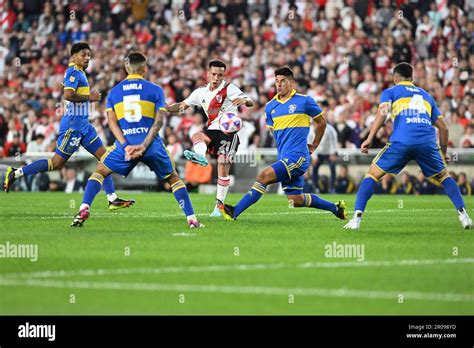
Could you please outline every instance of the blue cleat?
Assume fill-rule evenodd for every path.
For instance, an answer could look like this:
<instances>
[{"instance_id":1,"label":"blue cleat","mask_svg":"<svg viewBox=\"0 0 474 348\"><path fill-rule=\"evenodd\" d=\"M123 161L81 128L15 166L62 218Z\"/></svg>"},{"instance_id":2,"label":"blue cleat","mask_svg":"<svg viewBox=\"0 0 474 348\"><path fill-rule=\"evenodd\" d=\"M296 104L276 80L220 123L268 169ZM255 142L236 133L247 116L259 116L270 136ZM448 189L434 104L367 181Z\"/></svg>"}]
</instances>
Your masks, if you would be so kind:
<instances>
[{"instance_id":1,"label":"blue cleat","mask_svg":"<svg viewBox=\"0 0 474 348\"><path fill-rule=\"evenodd\" d=\"M216 200L216 204L214 209L212 213L211 212L210 217L222 217L222 212L221 212L223 209L223 204L220 200Z\"/></svg>"},{"instance_id":2,"label":"blue cleat","mask_svg":"<svg viewBox=\"0 0 474 348\"><path fill-rule=\"evenodd\" d=\"M196 163L204 167L208 165L208 161L205 156L202 155L189 150L185 150L184 153L184 157L194 163Z\"/></svg>"}]
</instances>

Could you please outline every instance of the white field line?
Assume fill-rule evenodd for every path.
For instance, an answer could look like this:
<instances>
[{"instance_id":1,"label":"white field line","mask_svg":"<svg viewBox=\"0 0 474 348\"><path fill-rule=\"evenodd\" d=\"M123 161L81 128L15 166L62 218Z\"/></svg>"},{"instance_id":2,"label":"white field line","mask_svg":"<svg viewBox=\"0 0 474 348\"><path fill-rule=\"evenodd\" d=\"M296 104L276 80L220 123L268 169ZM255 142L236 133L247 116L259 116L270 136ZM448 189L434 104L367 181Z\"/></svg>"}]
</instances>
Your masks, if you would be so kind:
<instances>
[{"instance_id":1,"label":"white field line","mask_svg":"<svg viewBox=\"0 0 474 348\"><path fill-rule=\"evenodd\" d=\"M169 213L139 213L135 212L131 213L100 213L102 212L96 213L92 210L91 214L91 218L140 218L144 219L149 218L155 219L156 218L184 218L182 213L171 214ZM301 209L294 208L295 211L267 212L256 212L247 214L250 216L265 216L288 215L302 215L325 214L331 214L330 212L313 209ZM0 220L36 220L65 219L72 219L77 211L71 209L72 213L50 214L46 216L32 216L10 217L0 217ZM404 209L389 209L367 210L367 214L378 213L395 213L418 212L452 212L454 217L455 210L446 208L444 209ZM198 216L207 217L209 213L195 214ZM349 212L353 212L350 209Z\"/></svg>"},{"instance_id":2,"label":"white field line","mask_svg":"<svg viewBox=\"0 0 474 348\"><path fill-rule=\"evenodd\" d=\"M311 288L279 288L255 286L234 286L212 285L172 284L148 283L108 282L62 281L54 280L23 279L0 279L0 285L57 288L87 289L108 290L131 290L187 292L237 294L272 295L288 296L290 294L301 296L334 297L343 298L384 299L395 301L401 293L405 301L414 300L444 301L449 302L474 302L474 296L466 294L438 293L401 291L397 292L389 291L356 290L343 288L337 289Z\"/></svg>"},{"instance_id":3,"label":"white field line","mask_svg":"<svg viewBox=\"0 0 474 348\"><path fill-rule=\"evenodd\" d=\"M34 272L8 273L0 275L0 280L4 279L41 278L45 279L49 278L58 277L95 276L142 274L183 273L196 273L215 272L238 271L261 271L281 269L323 269L346 268L388 267L419 266L465 264L474 264L474 258L452 258L450 259L410 259L390 261L367 261L359 262L355 261L341 262L309 262L298 264L286 264L282 263L272 264L248 264L226 265L193 266L181 267L141 268L107 269L53 270Z\"/></svg>"}]
</instances>

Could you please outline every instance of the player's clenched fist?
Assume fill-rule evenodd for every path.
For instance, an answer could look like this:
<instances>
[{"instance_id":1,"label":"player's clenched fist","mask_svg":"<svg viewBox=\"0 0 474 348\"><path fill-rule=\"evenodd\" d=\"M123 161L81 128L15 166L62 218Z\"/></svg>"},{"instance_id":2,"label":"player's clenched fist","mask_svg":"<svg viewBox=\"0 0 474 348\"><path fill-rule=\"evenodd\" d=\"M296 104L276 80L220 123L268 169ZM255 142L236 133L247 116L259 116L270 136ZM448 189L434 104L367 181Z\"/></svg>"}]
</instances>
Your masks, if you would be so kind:
<instances>
[{"instance_id":1,"label":"player's clenched fist","mask_svg":"<svg viewBox=\"0 0 474 348\"><path fill-rule=\"evenodd\" d=\"M97 89L96 91L95 89L91 91L89 99L91 100L89 101L99 101L101 98L101 94Z\"/></svg>"},{"instance_id":2,"label":"player's clenched fist","mask_svg":"<svg viewBox=\"0 0 474 348\"><path fill-rule=\"evenodd\" d=\"M366 139L361 145L361 151L362 153L366 153L366 154L368 153L368 149L371 147L372 143L373 142L368 139Z\"/></svg>"}]
</instances>

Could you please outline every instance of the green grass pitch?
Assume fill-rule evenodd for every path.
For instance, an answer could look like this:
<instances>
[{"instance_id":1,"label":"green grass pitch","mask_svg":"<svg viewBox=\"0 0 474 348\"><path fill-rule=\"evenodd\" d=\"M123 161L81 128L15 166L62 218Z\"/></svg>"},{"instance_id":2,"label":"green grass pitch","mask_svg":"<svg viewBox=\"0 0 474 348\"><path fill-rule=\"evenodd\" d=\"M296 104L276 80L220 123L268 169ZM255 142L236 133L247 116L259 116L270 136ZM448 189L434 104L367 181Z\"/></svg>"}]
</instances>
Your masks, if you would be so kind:
<instances>
[{"instance_id":1,"label":"green grass pitch","mask_svg":"<svg viewBox=\"0 0 474 348\"><path fill-rule=\"evenodd\" d=\"M38 261L15 258L0 258L0 314L261 314L284 315L467 314L474 315L474 232L463 230L449 199L444 196L373 196L359 232L343 230L344 222L325 212L304 208L290 208L284 196L267 194L236 221L230 222L208 217L213 205L213 196L191 194L196 212L206 228L191 231L171 193L122 193L120 197L137 199L137 203L129 209L108 213L104 194L96 198L90 218L80 230L69 227L82 199L80 194L46 193L19 193L1 194L0 209L0 244L38 244ZM364 250L363 260L352 257L329 257L328 251L334 244L339 245L355 245ZM353 210L355 196L322 195L330 200L344 199ZM474 215L474 199L465 198L470 214ZM234 204L242 195L232 193L226 201Z\"/></svg>"}]
</instances>

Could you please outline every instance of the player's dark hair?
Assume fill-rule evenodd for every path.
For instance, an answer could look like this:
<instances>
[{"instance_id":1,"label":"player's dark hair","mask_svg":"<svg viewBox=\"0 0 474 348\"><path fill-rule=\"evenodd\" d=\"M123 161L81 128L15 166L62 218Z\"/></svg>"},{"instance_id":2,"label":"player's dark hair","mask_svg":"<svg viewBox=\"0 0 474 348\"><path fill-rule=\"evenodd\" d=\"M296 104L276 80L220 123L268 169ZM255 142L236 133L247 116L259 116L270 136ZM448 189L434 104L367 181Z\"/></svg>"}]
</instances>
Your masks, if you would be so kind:
<instances>
[{"instance_id":1,"label":"player's dark hair","mask_svg":"<svg viewBox=\"0 0 474 348\"><path fill-rule=\"evenodd\" d=\"M128 61L130 65L137 66L142 65L146 63L147 59L145 55L139 52L131 52L127 57Z\"/></svg>"},{"instance_id":2,"label":"player's dark hair","mask_svg":"<svg viewBox=\"0 0 474 348\"><path fill-rule=\"evenodd\" d=\"M291 78L289 79L294 79L293 72L289 67L283 67L276 70L275 71L275 76L283 76Z\"/></svg>"},{"instance_id":3,"label":"player's dark hair","mask_svg":"<svg viewBox=\"0 0 474 348\"><path fill-rule=\"evenodd\" d=\"M88 43L84 42L79 42L72 45L70 53L71 55L72 56L77 53L84 49L88 49L91 50L91 49Z\"/></svg>"},{"instance_id":4,"label":"player's dark hair","mask_svg":"<svg viewBox=\"0 0 474 348\"><path fill-rule=\"evenodd\" d=\"M209 68L213 67L224 68L225 71L226 69L226 64L223 62L219 60L212 60L214 61L210 61L208 67Z\"/></svg>"},{"instance_id":5,"label":"player's dark hair","mask_svg":"<svg viewBox=\"0 0 474 348\"><path fill-rule=\"evenodd\" d=\"M412 79L413 75L413 67L411 64L404 62L403 62L396 65L393 70L393 73L398 75L402 77L402 78L411 79Z\"/></svg>"}]
</instances>

